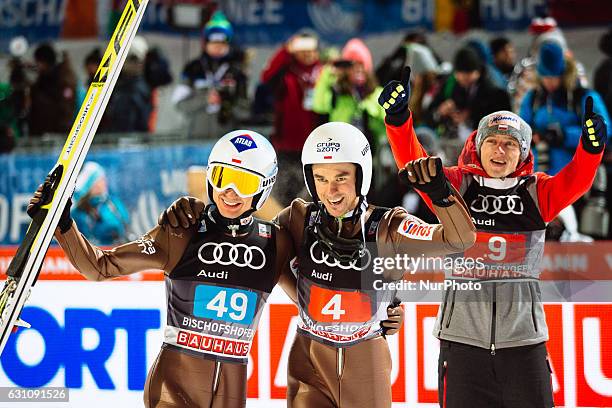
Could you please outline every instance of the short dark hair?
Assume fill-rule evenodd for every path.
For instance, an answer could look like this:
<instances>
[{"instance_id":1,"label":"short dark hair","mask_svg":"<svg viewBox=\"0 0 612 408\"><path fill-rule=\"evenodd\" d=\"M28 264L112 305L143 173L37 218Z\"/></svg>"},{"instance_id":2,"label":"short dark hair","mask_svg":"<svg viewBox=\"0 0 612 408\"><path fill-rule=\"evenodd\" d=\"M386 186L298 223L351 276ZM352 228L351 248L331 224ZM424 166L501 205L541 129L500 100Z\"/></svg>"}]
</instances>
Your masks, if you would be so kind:
<instances>
[{"instance_id":1,"label":"short dark hair","mask_svg":"<svg viewBox=\"0 0 612 408\"><path fill-rule=\"evenodd\" d=\"M510 40L508 38L504 37L497 37L490 41L490 48L493 55L493 56L497 55L497 53L501 51L509 44L510 44Z\"/></svg>"},{"instance_id":2,"label":"short dark hair","mask_svg":"<svg viewBox=\"0 0 612 408\"><path fill-rule=\"evenodd\" d=\"M55 50L50 43L42 43L35 49L34 53L34 57L35 61L40 62L44 62L52 66L56 64L57 59L57 55Z\"/></svg>"},{"instance_id":3,"label":"short dark hair","mask_svg":"<svg viewBox=\"0 0 612 408\"><path fill-rule=\"evenodd\" d=\"M99 48L95 48L85 57L84 62L85 65L93 64L98 65L100 64L102 57L101 51Z\"/></svg>"}]
</instances>

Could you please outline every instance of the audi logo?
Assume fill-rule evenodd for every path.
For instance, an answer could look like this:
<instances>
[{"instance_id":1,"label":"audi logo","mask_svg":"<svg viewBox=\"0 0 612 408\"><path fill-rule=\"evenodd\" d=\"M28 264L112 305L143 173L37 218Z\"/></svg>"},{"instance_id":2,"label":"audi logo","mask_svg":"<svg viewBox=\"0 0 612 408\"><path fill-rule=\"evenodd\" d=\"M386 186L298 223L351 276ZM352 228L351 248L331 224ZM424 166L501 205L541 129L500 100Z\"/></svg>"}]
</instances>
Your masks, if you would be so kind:
<instances>
[{"instance_id":1,"label":"audi logo","mask_svg":"<svg viewBox=\"0 0 612 408\"><path fill-rule=\"evenodd\" d=\"M361 271L367 268L371 262L372 257L370 253L367 249L364 249L364 255L360 258L355 259L351 261L347 264L339 261L320 249L317 251L319 256L315 255L315 247L319 246L317 240L310 246L310 254L312 261L318 264L324 264L330 267L337 267L346 270L352 269L354 270ZM357 263L363 259L367 259L364 265L358 267Z\"/></svg>"},{"instance_id":2,"label":"audi logo","mask_svg":"<svg viewBox=\"0 0 612 408\"><path fill-rule=\"evenodd\" d=\"M198 259L205 264L234 265L240 267L248 267L257 270L263 268L266 263L266 258L262 249L255 246L249 246L241 243L237 244L233 244L225 242L219 243L209 242L204 244L199 248L198 255Z\"/></svg>"},{"instance_id":3,"label":"audi logo","mask_svg":"<svg viewBox=\"0 0 612 408\"><path fill-rule=\"evenodd\" d=\"M479 195L471 204L470 209L475 212L480 213L485 213L490 215L497 214L501 214L505 215L510 214L520 215L523 214L524 208L521 198L517 195L498 196L477 194Z\"/></svg>"}]
</instances>

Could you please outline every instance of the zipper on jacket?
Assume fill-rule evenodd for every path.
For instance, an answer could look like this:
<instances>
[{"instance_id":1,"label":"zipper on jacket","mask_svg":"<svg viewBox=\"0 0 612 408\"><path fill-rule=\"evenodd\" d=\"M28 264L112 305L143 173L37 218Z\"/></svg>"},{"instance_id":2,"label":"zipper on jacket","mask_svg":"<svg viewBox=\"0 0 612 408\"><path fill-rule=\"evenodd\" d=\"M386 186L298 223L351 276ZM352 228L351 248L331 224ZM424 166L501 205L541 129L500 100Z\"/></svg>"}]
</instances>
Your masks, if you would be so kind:
<instances>
[{"instance_id":1,"label":"zipper on jacket","mask_svg":"<svg viewBox=\"0 0 612 408\"><path fill-rule=\"evenodd\" d=\"M531 310L532 320L535 332L537 333L538 332L538 328L537 321L535 313L535 308L536 304L535 299L534 292L532 288L532 283L528 281L528 285L531 297Z\"/></svg>"},{"instance_id":2,"label":"zipper on jacket","mask_svg":"<svg viewBox=\"0 0 612 408\"><path fill-rule=\"evenodd\" d=\"M449 311L449 315L447 319L446 326L446 328L449 328L452 317L453 312L455 303L456 290L454 288L452 294L451 306Z\"/></svg>"},{"instance_id":3,"label":"zipper on jacket","mask_svg":"<svg viewBox=\"0 0 612 408\"><path fill-rule=\"evenodd\" d=\"M438 333L438 337L440 337L443 327L444 318L446 310L449 293L448 289L445 293L445 295L443 305L439 329Z\"/></svg>"},{"instance_id":4,"label":"zipper on jacket","mask_svg":"<svg viewBox=\"0 0 612 408\"><path fill-rule=\"evenodd\" d=\"M492 317L491 332L490 343L491 355L495 355L496 354L495 349L495 341L496 319L496 282L493 282L492 306Z\"/></svg>"}]
</instances>

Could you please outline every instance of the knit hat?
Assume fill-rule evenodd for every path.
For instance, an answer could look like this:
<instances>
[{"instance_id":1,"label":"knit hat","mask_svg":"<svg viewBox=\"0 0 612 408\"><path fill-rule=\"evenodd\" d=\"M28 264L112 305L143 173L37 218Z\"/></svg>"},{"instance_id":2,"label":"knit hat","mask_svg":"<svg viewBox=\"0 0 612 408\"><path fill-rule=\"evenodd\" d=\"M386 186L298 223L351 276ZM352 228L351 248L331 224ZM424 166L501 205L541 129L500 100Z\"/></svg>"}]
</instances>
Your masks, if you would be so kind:
<instances>
[{"instance_id":1,"label":"knit hat","mask_svg":"<svg viewBox=\"0 0 612 408\"><path fill-rule=\"evenodd\" d=\"M372 56L369 49L362 40L357 38L352 38L354 39L349 40L345 46L342 51L342 59L345 60L362 63L364 67L367 72L371 72L373 67L373 63Z\"/></svg>"},{"instance_id":2,"label":"knit hat","mask_svg":"<svg viewBox=\"0 0 612 408\"><path fill-rule=\"evenodd\" d=\"M89 161L85 163L82 169L77 178L74 192L73 197L74 202L77 202L89 192L94 184L101 178L106 177L106 173L103 167L97 163Z\"/></svg>"},{"instance_id":3,"label":"knit hat","mask_svg":"<svg viewBox=\"0 0 612 408\"><path fill-rule=\"evenodd\" d=\"M524 120L514 113L507 111L497 111L482 118L479 123L475 140L476 148L479 156L482 144L487 137L496 134L507 135L513 137L518 141L520 148L520 160L521 162L528 157L530 149L532 137L532 132L531 128Z\"/></svg>"},{"instance_id":4,"label":"knit hat","mask_svg":"<svg viewBox=\"0 0 612 408\"><path fill-rule=\"evenodd\" d=\"M222 11L216 11L212 16L209 22L205 26L203 32L204 37L206 41L219 42L230 42L233 36L233 29L231 24L226 17Z\"/></svg>"},{"instance_id":5,"label":"knit hat","mask_svg":"<svg viewBox=\"0 0 612 408\"><path fill-rule=\"evenodd\" d=\"M484 64L482 60L476 51L470 47L466 47L459 50L455 55L454 62L454 70L457 72L464 72L479 71L483 68Z\"/></svg>"},{"instance_id":6,"label":"knit hat","mask_svg":"<svg viewBox=\"0 0 612 408\"><path fill-rule=\"evenodd\" d=\"M547 41L541 44L537 66L537 71L540 76L551 76L555 77L562 76L565 70L565 59L561 45L554 41Z\"/></svg>"}]
</instances>

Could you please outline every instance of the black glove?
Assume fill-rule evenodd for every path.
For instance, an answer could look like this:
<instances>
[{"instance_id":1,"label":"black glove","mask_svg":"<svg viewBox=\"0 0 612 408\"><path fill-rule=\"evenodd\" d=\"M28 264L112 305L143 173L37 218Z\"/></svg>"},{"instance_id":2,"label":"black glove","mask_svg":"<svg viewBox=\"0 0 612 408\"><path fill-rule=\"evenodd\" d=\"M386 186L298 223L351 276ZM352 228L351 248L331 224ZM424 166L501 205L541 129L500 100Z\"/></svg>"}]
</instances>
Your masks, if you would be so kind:
<instances>
[{"instance_id":1,"label":"black glove","mask_svg":"<svg viewBox=\"0 0 612 408\"><path fill-rule=\"evenodd\" d=\"M44 204L48 204L51 198L52 183L48 175L44 183L40 185L29 202L27 209L27 214L32 218L34 218ZM63 211L60 219L58 225L62 234L68 231L72 225L73 220L70 215L70 211L72 203L71 197L69 198Z\"/></svg>"},{"instance_id":2,"label":"black glove","mask_svg":"<svg viewBox=\"0 0 612 408\"><path fill-rule=\"evenodd\" d=\"M163 212L158 219L158 224L161 226L169 225L174 228L181 227L187 229L198 222L205 207L205 203L204 202L193 197L181 197L173 202L170 207Z\"/></svg>"},{"instance_id":3,"label":"black glove","mask_svg":"<svg viewBox=\"0 0 612 408\"><path fill-rule=\"evenodd\" d=\"M383 89L378 99L378 103L385 109L386 115L386 121L390 124L397 126L401 125L409 118L410 112L408 108L408 104L410 96L410 80L411 68L407 66L402 69L401 81L393 80L387 83Z\"/></svg>"},{"instance_id":4,"label":"black glove","mask_svg":"<svg viewBox=\"0 0 612 408\"><path fill-rule=\"evenodd\" d=\"M584 120L583 122L581 139L583 148L589 153L594 154L599 154L604 150L607 139L607 130L605 122L602 116L593 112L593 97L587 96L585 104Z\"/></svg>"},{"instance_id":5,"label":"black glove","mask_svg":"<svg viewBox=\"0 0 612 408\"><path fill-rule=\"evenodd\" d=\"M414 160L407 163L404 169L400 170L400 179L405 182L411 187L421 191L428 195L431 199L433 204L440 207L450 207L454 202L448 198L454 194L450 183L446 177L443 170L442 161L439 157L431 156Z\"/></svg>"},{"instance_id":6,"label":"black glove","mask_svg":"<svg viewBox=\"0 0 612 408\"><path fill-rule=\"evenodd\" d=\"M404 318L404 311L401 307L401 302L399 298L395 298L391 304L387 308L388 319L380 322L381 328L382 326L383 336L396 334L402 326Z\"/></svg>"}]
</instances>

